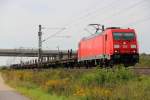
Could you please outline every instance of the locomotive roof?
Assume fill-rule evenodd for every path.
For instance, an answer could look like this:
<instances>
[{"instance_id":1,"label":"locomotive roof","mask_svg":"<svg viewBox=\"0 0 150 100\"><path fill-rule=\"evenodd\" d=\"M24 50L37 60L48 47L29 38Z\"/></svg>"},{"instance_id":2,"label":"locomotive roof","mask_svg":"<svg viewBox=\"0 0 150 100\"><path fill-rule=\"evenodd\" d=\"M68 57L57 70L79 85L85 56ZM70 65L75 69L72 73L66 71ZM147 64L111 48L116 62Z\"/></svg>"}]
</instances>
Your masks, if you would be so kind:
<instances>
[{"instance_id":1,"label":"locomotive roof","mask_svg":"<svg viewBox=\"0 0 150 100\"><path fill-rule=\"evenodd\" d=\"M103 35L106 31L111 30L122 30L124 29L119 27L118 27L109 27L104 30L104 31L97 34L93 34L90 36L82 38L81 40L85 40L90 39L99 35ZM126 30L128 29L129 30L134 30L132 29L129 28L123 30Z\"/></svg>"},{"instance_id":2,"label":"locomotive roof","mask_svg":"<svg viewBox=\"0 0 150 100\"><path fill-rule=\"evenodd\" d=\"M90 36L82 38L82 40L90 39L99 35L102 35L105 31L95 34L93 34Z\"/></svg>"}]
</instances>

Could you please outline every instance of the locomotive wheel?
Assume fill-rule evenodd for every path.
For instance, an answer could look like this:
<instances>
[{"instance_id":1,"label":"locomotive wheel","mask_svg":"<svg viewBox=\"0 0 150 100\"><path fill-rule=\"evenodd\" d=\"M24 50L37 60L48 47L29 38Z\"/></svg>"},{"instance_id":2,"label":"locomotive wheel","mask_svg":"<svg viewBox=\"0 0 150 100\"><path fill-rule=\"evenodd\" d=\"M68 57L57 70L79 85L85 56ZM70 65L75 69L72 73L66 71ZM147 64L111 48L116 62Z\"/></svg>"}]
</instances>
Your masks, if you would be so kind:
<instances>
[{"instance_id":1,"label":"locomotive wheel","mask_svg":"<svg viewBox=\"0 0 150 100\"><path fill-rule=\"evenodd\" d=\"M113 68L114 64L113 60L110 60L109 63L109 67L112 68Z\"/></svg>"},{"instance_id":2,"label":"locomotive wheel","mask_svg":"<svg viewBox=\"0 0 150 100\"><path fill-rule=\"evenodd\" d=\"M129 65L128 64L124 64L124 67L129 67Z\"/></svg>"}]
</instances>

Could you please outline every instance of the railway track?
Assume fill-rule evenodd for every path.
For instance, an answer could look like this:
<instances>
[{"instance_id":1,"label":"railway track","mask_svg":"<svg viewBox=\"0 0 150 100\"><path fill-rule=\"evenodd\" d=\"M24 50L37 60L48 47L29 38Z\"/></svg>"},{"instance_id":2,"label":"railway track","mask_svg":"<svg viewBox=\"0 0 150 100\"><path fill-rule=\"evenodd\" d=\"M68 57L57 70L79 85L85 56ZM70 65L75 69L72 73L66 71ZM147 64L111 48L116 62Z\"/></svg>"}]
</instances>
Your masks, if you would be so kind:
<instances>
[{"instance_id":1,"label":"railway track","mask_svg":"<svg viewBox=\"0 0 150 100\"><path fill-rule=\"evenodd\" d=\"M134 71L136 74L143 75L150 75L150 67L128 67L127 69ZM80 72L85 71L91 71L96 69L96 67L88 67L90 68L82 67L73 67L75 68L71 67L69 68L60 68L61 69L65 70L66 71L82 71ZM43 69L25 69L23 70L28 70L41 71L46 71L46 72L50 70L54 70L59 69L59 68L41 68ZM103 69L112 69L110 68L100 68ZM116 69L114 68L113 68L114 70Z\"/></svg>"},{"instance_id":2,"label":"railway track","mask_svg":"<svg viewBox=\"0 0 150 100\"><path fill-rule=\"evenodd\" d=\"M133 70L136 74L143 75L150 75L150 67L130 67L129 69Z\"/></svg>"}]
</instances>

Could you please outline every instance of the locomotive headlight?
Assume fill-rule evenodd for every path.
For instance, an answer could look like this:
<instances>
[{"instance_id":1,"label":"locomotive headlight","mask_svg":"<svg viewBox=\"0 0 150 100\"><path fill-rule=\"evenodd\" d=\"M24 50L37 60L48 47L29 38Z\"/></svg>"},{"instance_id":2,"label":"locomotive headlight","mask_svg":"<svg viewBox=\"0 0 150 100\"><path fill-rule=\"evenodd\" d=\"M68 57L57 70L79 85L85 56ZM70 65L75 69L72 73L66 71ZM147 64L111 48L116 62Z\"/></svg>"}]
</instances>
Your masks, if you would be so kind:
<instances>
[{"instance_id":1,"label":"locomotive headlight","mask_svg":"<svg viewBox=\"0 0 150 100\"><path fill-rule=\"evenodd\" d=\"M115 50L115 54L116 53L119 51Z\"/></svg>"},{"instance_id":2,"label":"locomotive headlight","mask_svg":"<svg viewBox=\"0 0 150 100\"><path fill-rule=\"evenodd\" d=\"M131 48L136 48L136 45L131 45Z\"/></svg>"},{"instance_id":3,"label":"locomotive headlight","mask_svg":"<svg viewBox=\"0 0 150 100\"><path fill-rule=\"evenodd\" d=\"M132 53L137 53L137 50L132 50Z\"/></svg>"},{"instance_id":4,"label":"locomotive headlight","mask_svg":"<svg viewBox=\"0 0 150 100\"><path fill-rule=\"evenodd\" d=\"M120 48L120 46L116 44L115 43L114 48Z\"/></svg>"}]
</instances>

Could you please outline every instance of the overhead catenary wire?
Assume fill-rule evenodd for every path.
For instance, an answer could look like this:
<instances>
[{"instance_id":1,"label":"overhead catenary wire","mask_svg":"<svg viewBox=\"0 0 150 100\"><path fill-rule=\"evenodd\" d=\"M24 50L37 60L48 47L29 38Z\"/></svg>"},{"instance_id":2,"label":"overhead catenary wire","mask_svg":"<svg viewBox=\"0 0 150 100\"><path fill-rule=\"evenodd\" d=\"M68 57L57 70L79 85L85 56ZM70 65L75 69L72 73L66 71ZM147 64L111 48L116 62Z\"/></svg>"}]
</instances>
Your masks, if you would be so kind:
<instances>
[{"instance_id":1,"label":"overhead catenary wire","mask_svg":"<svg viewBox=\"0 0 150 100\"><path fill-rule=\"evenodd\" d=\"M137 2L130 5L131 6L126 6L125 8L121 9L120 9L114 13L111 14L107 16L100 20L102 22L106 21L111 18L114 17L119 16L117 15L125 14L123 13L128 12L135 8L145 2L142 0L141 0Z\"/></svg>"},{"instance_id":2,"label":"overhead catenary wire","mask_svg":"<svg viewBox=\"0 0 150 100\"><path fill-rule=\"evenodd\" d=\"M94 14L95 13L97 13L97 11L104 11L104 9L111 7L113 6L111 5L118 3L119 0L114 0L113 2L109 3L110 4L103 6L105 7L101 7L97 9L87 12L83 15L80 16L76 19L70 22L63 26L68 26L68 27L72 25L74 23L76 23L81 20L85 19L90 16Z\"/></svg>"},{"instance_id":3,"label":"overhead catenary wire","mask_svg":"<svg viewBox=\"0 0 150 100\"><path fill-rule=\"evenodd\" d=\"M118 0L114 0L114 1L107 5L98 9L96 9L92 11L87 12L87 13L82 16L81 16L78 18L70 23L68 23L64 26L66 27L71 25L75 22L74 21L78 22L76 20L81 20L88 17L89 16L90 16L94 13L95 13L100 10L105 11L102 9L108 8L106 7L110 7L117 2L118 4ZM46 28L49 29L59 29L57 28ZM142 1L138 2L139 3ZM134 5L136 5L135 3ZM133 6L132 4L131 6ZM58 33L60 33L59 31ZM121 11L120 10L120 12L121 12ZM113 15L114 15L114 14L113 13ZM66 30L67 30L67 29L66 28ZM63 32L63 31L62 30L62 32ZM54 32L54 34L55 34L55 33ZM57 33L56 32L56 34L57 34ZM50 37L51 37L51 36L50 35Z\"/></svg>"},{"instance_id":4,"label":"overhead catenary wire","mask_svg":"<svg viewBox=\"0 0 150 100\"><path fill-rule=\"evenodd\" d=\"M146 17L146 18L135 21L128 24L127 25L131 26L131 25L136 25L148 20L150 20L150 17ZM142 1L140 1L130 6L129 6L130 9L130 11L131 9L135 8L143 3L146 3ZM107 18L115 16L115 15L118 15L121 14L123 12L124 13L124 11L121 10L113 14L112 14L112 16L108 16ZM128 12L129 10L127 10L128 9L128 7L124 8L125 12ZM145 7L144 7L145 8ZM126 9L126 10L125 9ZM106 19L106 18L105 18ZM108 20L108 19L107 20ZM105 20L104 21L105 21ZM124 25L125 26L125 25Z\"/></svg>"},{"instance_id":5,"label":"overhead catenary wire","mask_svg":"<svg viewBox=\"0 0 150 100\"><path fill-rule=\"evenodd\" d=\"M105 18L103 20L110 18L108 17L114 17L112 16L118 15L125 12L126 11L128 11L128 9L132 9L141 4L143 1L139 0L141 1L139 1L129 6L114 13L112 15ZM94 13L99 10L100 10L102 9L97 9L95 10L94 10L90 12L88 12L84 15L76 19L77 20L84 20L84 18L88 18L87 17L92 15ZM42 41L45 41L51 37L55 36L55 35L60 33L64 31L64 30L60 32L57 32L53 34L44 40ZM65 25L66 26L64 27L69 26L73 23L74 23L74 21ZM110 6L109 7L113 5L111 4L113 4L117 1L115 0L109 4ZM101 7L104 8L105 10L105 7ZM105 6L108 7L108 6L109 5ZM68 30L68 29L69 28L65 29ZM56 29L58 28L53 28ZM52 27L51 29L53 29ZM103 11L104 10L102 10L102 11ZM85 30L85 29L84 28L84 30ZM86 31L87 31L87 30L86 29Z\"/></svg>"},{"instance_id":6,"label":"overhead catenary wire","mask_svg":"<svg viewBox=\"0 0 150 100\"><path fill-rule=\"evenodd\" d=\"M150 17L145 17L147 18L140 19L127 24L123 25L124 27L128 25L129 26L137 25L146 21L149 21L150 19Z\"/></svg>"},{"instance_id":7,"label":"overhead catenary wire","mask_svg":"<svg viewBox=\"0 0 150 100\"><path fill-rule=\"evenodd\" d=\"M129 9L132 9L138 6L139 4L140 6L143 1L142 2L141 0L137 2L132 4L133 5L127 6L127 7L116 12L111 14L111 15L107 17L107 15L103 20L103 21L107 20L107 19L112 17L116 15L118 15L122 13L129 11ZM98 9L96 10L94 11L89 14L88 14L84 16L82 16L86 18L82 18L82 17L78 19L79 21L80 22L84 20L87 20L87 18L90 19L87 17L94 15L92 14L96 14L94 12L98 10ZM116 2L112 1L114 2L110 3L110 7L111 6ZM100 10L104 11L105 8L104 6L104 9L99 9ZM71 26L73 22L71 23L69 23L71 24L67 26ZM117 1L117 3L118 3L118 2ZM107 6L108 6L108 5L107 4ZM127 11L125 11L125 10L126 10ZM76 22L77 24L77 21ZM79 23L78 22L78 24L79 24ZM74 25L73 24L73 26L74 26Z\"/></svg>"},{"instance_id":8,"label":"overhead catenary wire","mask_svg":"<svg viewBox=\"0 0 150 100\"><path fill-rule=\"evenodd\" d=\"M137 2L132 4L132 5L126 7L126 8L118 10L117 12L113 13L108 16L107 16L100 20L102 22L109 20L107 19L118 15L119 15L125 12L127 12L132 9L138 6L139 4L140 6L142 2L143 4L143 0L141 0ZM87 18L83 21L91 19L87 17L85 17ZM95 13L92 14L95 15ZM103 12L105 11L104 9ZM102 12L101 11L101 13L102 13ZM92 15L91 14L91 16L92 16ZM94 15L94 17L95 17L95 16ZM97 17L97 16L96 15L96 17ZM93 19L94 19L94 18L93 17Z\"/></svg>"},{"instance_id":9,"label":"overhead catenary wire","mask_svg":"<svg viewBox=\"0 0 150 100\"><path fill-rule=\"evenodd\" d=\"M86 28L83 29L91 35L94 33L91 32Z\"/></svg>"},{"instance_id":10,"label":"overhead catenary wire","mask_svg":"<svg viewBox=\"0 0 150 100\"><path fill-rule=\"evenodd\" d=\"M104 8L105 9L111 7L113 4L118 3L119 0L114 0L113 2L109 3L110 4L103 6L105 7L100 7L98 8L85 13L82 15L80 15L77 19L73 19L75 20L69 22L64 25L66 27L67 27L66 31L68 28L68 26L69 28L72 24L84 19L89 16L91 16L94 12L95 14L98 10L102 10L102 12ZM74 25L73 24L73 26L74 26Z\"/></svg>"},{"instance_id":11,"label":"overhead catenary wire","mask_svg":"<svg viewBox=\"0 0 150 100\"><path fill-rule=\"evenodd\" d=\"M71 26L76 26L72 24L82 21L80 20L83 20L88 17L92 15L92 14L97 12L98 11L104 11L104 9L111 8L114 6L112 5L119 3L118 1L122 1L120 0L114 0L113 2L109 3L110 4L103 6L105 7L101 7L97 9L95 9L91 11L87 12L84 14L80 16L76 19L64 25L66 28L67 29L61 32L65 32L69 29L70 29Z\"/></svg>"},{"instance_id":12,"label":"overhead catenary wire","mask_svg":"<svg viewBox=\"0 0 150 100\"><path fill-rule=\"evenodd\" d=\"M100 21L104 21L107 20L107 19L121 14L122 13L128 12L130 10L138 6L139 4L140 6L142 2L143 4L143 0L141 0L127 7L116 12L105 18Z\"/></svg>"},{"instance_id":13,"label":"overhead catenary wire","mask_svg":"<svg viewBox=\"0 0 150 100\"><path fill-rule=\"evenodd\" d=\"M58 34L59 34L67 28L63 28L53 34L49 36L43 40L41 41L44 42L49 39L56 36Z\"/></svg>"}]
</instances>

